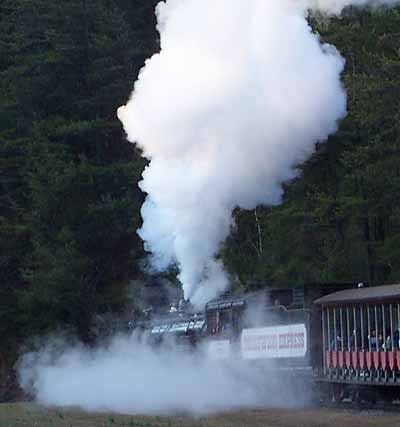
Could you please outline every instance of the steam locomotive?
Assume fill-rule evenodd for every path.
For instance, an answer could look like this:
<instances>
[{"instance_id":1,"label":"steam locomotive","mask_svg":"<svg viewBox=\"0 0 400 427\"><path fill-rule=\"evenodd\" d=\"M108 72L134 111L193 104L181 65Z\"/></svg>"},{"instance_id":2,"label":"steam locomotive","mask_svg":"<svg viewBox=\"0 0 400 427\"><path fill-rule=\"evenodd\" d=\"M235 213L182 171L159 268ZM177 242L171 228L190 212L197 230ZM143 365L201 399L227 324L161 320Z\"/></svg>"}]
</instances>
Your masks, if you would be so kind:
<instances>
[{"instance_id":1,"label":"steam locomotive","mask_svg":"<svg viewBox=\"0 0 400 427\"><path fill-rule=\"evenodd\" d=\"M169 341L190 351L200 345L204 348L209 358L219 362L235 359L267 371L268 369L279 370L289 378L284 380L303 384L304 390L315 390L319 399L328 398L337 401L345 399L374 401L382 398L391 401L400 396L400 295L400 285L389 285L363 288L360 284L330 284L318 285L312 284L287 289L272 289L235 297L227 295L209 302L203 313L195 313L188 308L174 310L163 318L150 322L149 335L154 344Z\"/></svg>"}]
</instances>

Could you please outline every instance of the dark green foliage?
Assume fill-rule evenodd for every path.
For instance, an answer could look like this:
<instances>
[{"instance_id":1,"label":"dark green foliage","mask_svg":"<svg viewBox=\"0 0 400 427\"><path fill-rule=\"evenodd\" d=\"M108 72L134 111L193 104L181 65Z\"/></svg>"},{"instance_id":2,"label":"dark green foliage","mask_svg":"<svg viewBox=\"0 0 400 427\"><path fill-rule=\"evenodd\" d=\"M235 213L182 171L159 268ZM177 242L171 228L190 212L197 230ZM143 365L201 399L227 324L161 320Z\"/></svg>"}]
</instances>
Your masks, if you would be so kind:
<instances>
[{"instance_id":1,"label":"dark green foliage","mask_svg":"<svg viewBox=\"0 0 400 427\"><path fill-rule=\"evenodd\" d=\"M147 23L153 19L154 12L148 8L139 13L133 28L127 16L135 16L134 6L106 0L55 2L44 0L3 0L0 5L0 194L0 263L1 273L0 294L0 338L3 342L17 342L24 338L60 327L73 329L85 340L91 340L90 327L94 315L100 312L117 311L123 308L125 288L130 280L138 275L138 261L143 255L142 245L135 231L140 225L140 208L144 198L137 186L144 163L132 145L128 143L116 115L117 108L126 102L137 74L157 42L155 27L148 28Z\"/></svg>"},{"instance_id":2,"label":"dark green foliage","mask_svg":"<svg viewBox=\"0 0 400 427\"><path fill-rule=\"evenodd\" d=\"M301 282L366 281L375 284L400 281L400 251L397 244L400 240L399 156L400 132L400 9L363 11L356 8L349 8L342 18L329 20L318 17L310 21L324 41L335 45L346 58L346 69L343 78L348 94L348 116L341 124L338 132L323 144L318 144L315 154L299 168L299 177L286 184L282 206L260 209L256 218L254 212L237 212L235 216L238 227L234 230L222 252L223 259L243 286L287 285Z\"/></svg>"}]
</instances>

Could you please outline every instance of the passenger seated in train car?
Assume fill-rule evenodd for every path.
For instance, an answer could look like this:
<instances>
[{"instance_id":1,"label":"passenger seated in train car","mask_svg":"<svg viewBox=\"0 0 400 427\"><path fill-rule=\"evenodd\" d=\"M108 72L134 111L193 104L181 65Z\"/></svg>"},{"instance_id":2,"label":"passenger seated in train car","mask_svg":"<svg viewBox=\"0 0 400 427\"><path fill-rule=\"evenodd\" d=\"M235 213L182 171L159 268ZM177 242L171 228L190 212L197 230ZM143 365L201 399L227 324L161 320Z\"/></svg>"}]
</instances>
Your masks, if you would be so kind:
<instances>
[{"instance_id":1,"label":"passenger seated in train car","mask_svg":"<svg viewBox=\"0 0 400 427\"><path fill-rule=\"evenodd\" d=\"M382 335L383 334L379 333L378 338L378 348L380 349L382 348L384 344L384 340Z\"/></svg>"},{"instance_id":2,"label":"passenger seated in train car","mask_svg":"<svg viewBox=\"0 0 400 427\"><path fill-rule=\"evenodd\" d=\"M335 338L335 336L334 331L332 331L330 343L330 347L333 349L337 348L341 348L342 343L342 339L340 335L338 333Z\"/></svg>"},{"instance_id":3,"label":"passenger seated in train car","mask_svg":"<svg viewBox=\"0 0 400 427\"><path fill-rule=\"evenodd\" d=\"M399 348L400 335L399 328L397 328L394 330L393 339L393 344L394 348Z\"/></svg>"},{"instance_id":4,"label":"passenger seated in train car","mask_svg":"<svg viewBox=\"0 0 400 427\"><path fill-rule=\"evenodd\" d=\"M389 334L386 339L386 341L382 346L382 350L386 351L390 351L392 348L391 336Z\"/></svg>"},{"instance_id":5,"label":"passenger seated in train car","mask_svg":"<svg viewBox=\"0 0 400 427\"><path fill-rule=\"evenodd\" d=\"M371 335L368 335L368 339L369 345L372 351L373 350L377 350L378 348L378 340L376 336L376 332L377 331L373 330L371 331Z\"/></svg>"},{"instance_id":6,"label":"passenger seated in train car","mask_svg":"<svg viewBox=\"0 0 400 427\"><path fill-rule=\"evenodd\" d=\"M362 330L363 340L361 344L360 349L363 351L367 351L369 348L368 344L369 342L368 335L368 331L364 330L363 332Z\"/></svg>"},{"instance_id":7,"label":"passenger seated in train car","mask_svg":"<svg viewBox=\"0 0 400 427\"><path fill-rule=\"evenodd\" d=\"M350 349L352 350L356 350L356 330L354 329L353 328L352 333L350 337Z\"/></svg>"}]
</instances>

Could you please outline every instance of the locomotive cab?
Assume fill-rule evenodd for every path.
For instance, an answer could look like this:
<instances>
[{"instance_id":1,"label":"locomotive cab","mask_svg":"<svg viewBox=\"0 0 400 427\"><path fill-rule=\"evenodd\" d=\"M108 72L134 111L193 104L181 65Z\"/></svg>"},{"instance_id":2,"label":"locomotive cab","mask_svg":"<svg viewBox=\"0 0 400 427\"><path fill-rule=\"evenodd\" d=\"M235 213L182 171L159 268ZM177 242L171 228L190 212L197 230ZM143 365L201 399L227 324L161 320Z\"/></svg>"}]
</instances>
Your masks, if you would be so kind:
<instances>
[{"instance_id":1,"label":"locomotive cab","mask_svg":"<svg viewBox=\"0 0 400 427\"><path fill-rule=\"evenodd\" d=\"M206 309L207 333L208 337L224 337L228 339L232 339L240 333L241 327L241 322L246 303L244 299L229 299L227 300L219 300L213 301L207 304Z\"/></svg>"}]
</instances>

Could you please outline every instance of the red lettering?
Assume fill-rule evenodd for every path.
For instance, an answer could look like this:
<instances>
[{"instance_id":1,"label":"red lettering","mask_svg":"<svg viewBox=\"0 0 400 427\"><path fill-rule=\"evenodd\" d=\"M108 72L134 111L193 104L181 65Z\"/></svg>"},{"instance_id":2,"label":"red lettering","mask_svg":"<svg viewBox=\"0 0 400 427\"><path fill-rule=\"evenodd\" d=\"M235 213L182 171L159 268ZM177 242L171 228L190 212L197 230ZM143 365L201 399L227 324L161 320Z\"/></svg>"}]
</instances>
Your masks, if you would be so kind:
<instances>
[{"instance_id":1,"label":"red lettering","mask_svg":"<svg viewBox=\"0 0 400 427\"><path fill-rule=\"evenodd\" d=\"M303 332L299 333L290 333L280 334L279 337L279 348L282 349L300 348L304 348L305 342L305 337Z\"/></svg>"}]
</instances>

